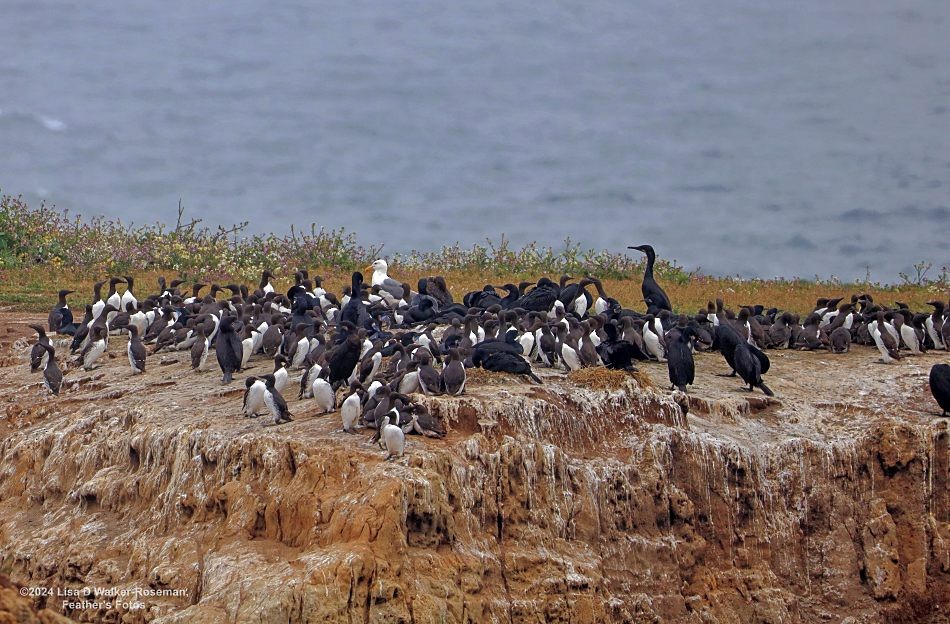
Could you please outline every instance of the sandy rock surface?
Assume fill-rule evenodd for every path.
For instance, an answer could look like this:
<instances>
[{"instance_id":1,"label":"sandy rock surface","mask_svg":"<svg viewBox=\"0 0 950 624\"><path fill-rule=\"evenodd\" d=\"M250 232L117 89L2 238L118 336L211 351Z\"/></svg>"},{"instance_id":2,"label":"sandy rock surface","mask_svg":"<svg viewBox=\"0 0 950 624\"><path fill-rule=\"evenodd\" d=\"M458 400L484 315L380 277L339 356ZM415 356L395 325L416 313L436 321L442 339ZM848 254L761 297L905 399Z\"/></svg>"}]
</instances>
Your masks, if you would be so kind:
<instances>
[{"instance_id":1,"label":"sandy rock surface","mask_svg":"<svg viewBox=\"0 0 950 624\"><path fill-rule=\"evenodd\" d=\"M420 398L451 430L445 440L408 436L407 455L391 463L368 439L372 432L343 434L338 412L318 417L313 402L296 400L296 387L285 392L295 421L271 428L240 416L244 375L269 373L271 363L252 359L253 368L225 387L214 362L204 374L190 371L187 352L150 357L146 375L132 376L125 355L125 337L114 337L101 370L71 369L61 396L48 397L27 362L28 319L0 314L0 571L18 585L125 592L107 607L63 607L63 597L33 597L32 606L88 622L870 622L948 622L950 604L950 433L926 387L929 367L949 354L929 354L892 365L876 364L877 351L857 346L847 356L774 350L767 380L777 398L742 391L718 354L697 354L697 381L688 398L668 392L665 364L643 364L644 376L539 371L542 387L502 374L474 372L461 398ZM7 594L0 586L0 623Z\"/></svg>"}]
</instances>

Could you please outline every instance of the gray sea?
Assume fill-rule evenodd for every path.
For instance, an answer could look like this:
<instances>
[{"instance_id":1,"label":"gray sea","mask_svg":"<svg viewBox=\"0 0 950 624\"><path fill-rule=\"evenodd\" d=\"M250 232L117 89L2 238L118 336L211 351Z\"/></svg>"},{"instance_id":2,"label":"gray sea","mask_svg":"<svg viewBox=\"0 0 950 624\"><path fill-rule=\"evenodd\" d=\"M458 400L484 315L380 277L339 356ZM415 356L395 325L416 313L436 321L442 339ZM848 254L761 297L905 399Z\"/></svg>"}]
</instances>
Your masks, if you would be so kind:
<instances>
[{"instance_id":1,"label":"gray sea","mask_svg":"<svg viewBox=\"0 0 950 624\"><path fill-rule=\"evenodd\" d=\"M189 213L215 225L249 219L252 230L286 232L291 224L347 228L366 244L385 243L384 252L435 249L446 243L477 243L504 233L512 242L560 245L566 236L589 247L621 250L630 244L652 243L661 255L711 274L865 277L893 281L918 260L950 265L950 2L943 0L727 0L712 2L601 0L541 2L454 2L110 0L3 0L0 6L0 189L86 215L103 214L137 222L174 221L180 197Z\"/></svg>"}]
</instances>

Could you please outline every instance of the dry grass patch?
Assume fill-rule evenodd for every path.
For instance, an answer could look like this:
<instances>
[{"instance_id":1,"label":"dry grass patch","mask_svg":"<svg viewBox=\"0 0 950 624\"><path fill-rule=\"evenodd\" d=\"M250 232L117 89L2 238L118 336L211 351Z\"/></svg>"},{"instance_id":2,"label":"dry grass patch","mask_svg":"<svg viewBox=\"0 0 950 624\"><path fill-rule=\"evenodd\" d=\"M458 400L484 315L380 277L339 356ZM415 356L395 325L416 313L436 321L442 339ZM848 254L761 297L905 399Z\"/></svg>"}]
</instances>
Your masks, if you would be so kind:
<instances>
[{"instance_id":1,"label":"dry grass patch","mask_svg":"<svg viewBox=\"0 0 950 624\"><path fill-rule=\"evenodd\" d=\"M624 371L608 369L604 367L592 367L570 372L566 377L572 384L596 390L617 390L623 388L630 377L634 378L642 388L652 384L647 376L639 371L629 373Z\"/></svg>"},{"instance_id":2,"label":"dry grass patch","mask_svg":"<svg viewBox=\"0 0 950 624\"><path fill-rule=\"evenodd\" d=\"M519 383L527 385L537 385L526 376L512 373L488 371L481 368L468 368L466 371L467 381L470 382L474 381L481 385L508 386Z\"/></svg>"}]
</instances>

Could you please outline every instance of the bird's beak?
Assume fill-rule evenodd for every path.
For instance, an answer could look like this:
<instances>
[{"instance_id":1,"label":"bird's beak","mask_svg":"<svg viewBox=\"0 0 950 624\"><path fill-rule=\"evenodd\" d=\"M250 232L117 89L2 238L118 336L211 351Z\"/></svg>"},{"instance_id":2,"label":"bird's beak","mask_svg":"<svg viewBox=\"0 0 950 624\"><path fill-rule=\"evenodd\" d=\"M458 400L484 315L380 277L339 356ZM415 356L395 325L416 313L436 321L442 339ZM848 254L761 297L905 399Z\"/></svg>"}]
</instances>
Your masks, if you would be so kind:
<instances>
[{"instance_id":1,"label":"bird's beak","mask_svg":"<svg viewBox=\"0 0 950 624\"><path fill-rule=\"evenodd\" d=\"M369 271L373 270L373 266L371 265L370 265L366 267L365 266L364 271Z\"/></svg>"}]
</instances>

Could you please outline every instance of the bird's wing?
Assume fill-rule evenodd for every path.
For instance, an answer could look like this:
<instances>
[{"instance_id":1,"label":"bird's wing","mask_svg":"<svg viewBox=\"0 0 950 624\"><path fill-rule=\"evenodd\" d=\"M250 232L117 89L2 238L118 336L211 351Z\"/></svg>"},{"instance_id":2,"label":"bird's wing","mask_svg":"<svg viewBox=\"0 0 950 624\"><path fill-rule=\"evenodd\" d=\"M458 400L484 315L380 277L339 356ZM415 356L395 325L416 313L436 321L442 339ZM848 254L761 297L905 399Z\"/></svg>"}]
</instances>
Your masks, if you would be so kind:
<instances>
[{"instance_id":1,"label":"bird's wing","mask_svg":"<svg viewBox=\"0 0 950 624\"><path fill-rule=\"evenodd\" d=\"M402 284L391 278L387 277L379 284L381 289L391 294L395 299L401 299L405 293Z\"/></svg>"}]
</instances>

